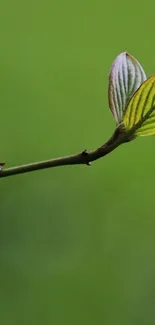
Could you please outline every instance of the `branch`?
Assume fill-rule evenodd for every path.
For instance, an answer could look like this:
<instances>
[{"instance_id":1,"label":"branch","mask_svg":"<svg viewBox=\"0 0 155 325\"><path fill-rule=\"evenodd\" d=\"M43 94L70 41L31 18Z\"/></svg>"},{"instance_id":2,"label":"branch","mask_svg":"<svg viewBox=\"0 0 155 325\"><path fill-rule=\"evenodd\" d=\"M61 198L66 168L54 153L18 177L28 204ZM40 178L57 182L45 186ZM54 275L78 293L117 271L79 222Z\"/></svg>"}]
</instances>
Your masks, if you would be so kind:
<instances>
[{"instance_id":1,"label":"branch","mask_svg":"<svg viewBox=\"0 0 155 325\"><path fill-rule=\"evenodd\" d=\"M91 161L92 162L108 154L116 148L121 144L125 142L130 141L129 135L123 131L122 127L120 125L115 131L111 138L103 145L96 150L95 151L87 152L87 150L84 151L78 154L73 155L64 157L57 158L55 159L38 162L28 164L15 167L7 168L3 168L3 163L1 164L0 177L0 178L5 177L16 175L39 170L44 169L60 166L71 165L77 165L82 164L91 165Z\"/></svg>"}]
</instances>

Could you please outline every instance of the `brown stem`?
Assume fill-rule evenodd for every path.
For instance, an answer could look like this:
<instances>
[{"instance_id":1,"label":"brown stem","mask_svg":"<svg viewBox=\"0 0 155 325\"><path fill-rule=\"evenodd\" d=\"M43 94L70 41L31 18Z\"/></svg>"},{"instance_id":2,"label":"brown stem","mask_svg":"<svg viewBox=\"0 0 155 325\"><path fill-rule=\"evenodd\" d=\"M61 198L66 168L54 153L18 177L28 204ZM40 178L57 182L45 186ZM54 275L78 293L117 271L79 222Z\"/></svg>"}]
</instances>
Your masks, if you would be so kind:
<instances>
[{"instance_id":1,"label":"brown stem","mask_svg":"<svg viewBox=\"0 0 155 325\"><path fill-rule=\"evenodd\" d=\"M50 168L60 166L70 165L83 164L90 165L92 161L94 161L108 154L121 144L127 141L128 141L127 134L121 130L123 129L119 127L115 130L115 131L113 135L106 143L96 150L95 151L87 152L86 150L78 154L73 155L64 157L57 158L55 159L38 162L28 164L15 167L7 168L3 168L1 165L2 169L0 171L0 178L5 177L21 174L38 170Z\"/></svg>"}]
</instances>

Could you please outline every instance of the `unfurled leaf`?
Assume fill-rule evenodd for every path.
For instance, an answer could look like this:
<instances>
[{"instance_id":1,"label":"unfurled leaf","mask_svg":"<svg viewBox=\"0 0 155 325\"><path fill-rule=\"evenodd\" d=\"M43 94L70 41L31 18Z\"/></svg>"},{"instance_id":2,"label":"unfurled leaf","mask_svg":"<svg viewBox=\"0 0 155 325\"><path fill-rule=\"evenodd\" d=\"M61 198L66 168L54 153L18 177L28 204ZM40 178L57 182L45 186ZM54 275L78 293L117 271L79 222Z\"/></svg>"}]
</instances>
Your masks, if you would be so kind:
<instances>
[{"instance_id":1,"label":"unfurled leaf","mask_svg":"<svg viewBox=\"0 0 155 325\"><path fill-rule=\"evenodd\" d=\"M155 74L148 79L142 83L142 84L132 97L129 103L125 112L123 120L125 129L126 130L138 136L152 135L155 134Z\"/></svg>"},{"instance_id":2,"label":"unfurled leaf","mask_svg":"<svg viewBox=\"0 0 155 325\"><path fill-rule=\"evenodd\" d=\"M110 72L109 81L109 89L108 93L109 99L109 106L114 116L118 125L122 121L122 117L125 110L129 101L135 92L146 78L145 72L138 61L132 56L125 52L117 56L113 64Z\"/></svg>"}]
</instances>

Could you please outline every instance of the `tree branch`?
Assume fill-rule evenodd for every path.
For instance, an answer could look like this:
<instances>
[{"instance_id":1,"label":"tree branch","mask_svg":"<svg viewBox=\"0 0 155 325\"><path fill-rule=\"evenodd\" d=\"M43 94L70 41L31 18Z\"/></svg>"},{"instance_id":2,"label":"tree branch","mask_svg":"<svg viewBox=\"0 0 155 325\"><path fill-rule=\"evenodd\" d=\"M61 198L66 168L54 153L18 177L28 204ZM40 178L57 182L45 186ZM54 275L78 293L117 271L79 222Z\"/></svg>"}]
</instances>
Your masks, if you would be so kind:
<instances>
[{"instance_id":1,"label":"tree branch","mask_svg":"<svg viewBox=\"0 0 155 325\"><path fill-rule=\"evenodd\" d=\"M82 164L91 165L91 161L92 162L108 154L116 148L121 144L125 142L130 141L129 135L128 134L124 132L123 128L120 126L116 128L114 133L110 139L103 145L96 150L95 151L87 152L87 150L84 151L78 154L73 155L64 157L57 158L55 159L38 162L28 164L15 167L7 168L3 168L3 163L1 164L0 177L0 178L5 177L16 175L39 170L44 169L60 166Z\"/></svg>"}]
</instances>

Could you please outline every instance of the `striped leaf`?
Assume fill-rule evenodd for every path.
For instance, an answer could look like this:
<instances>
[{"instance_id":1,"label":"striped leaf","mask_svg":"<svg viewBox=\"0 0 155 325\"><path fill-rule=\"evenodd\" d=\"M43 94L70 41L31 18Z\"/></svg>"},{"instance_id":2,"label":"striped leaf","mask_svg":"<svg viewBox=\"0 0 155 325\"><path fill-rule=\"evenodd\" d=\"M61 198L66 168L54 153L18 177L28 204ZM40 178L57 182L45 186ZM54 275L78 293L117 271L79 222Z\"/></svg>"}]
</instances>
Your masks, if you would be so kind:
<instances>
[{"instance_id":1,"label":"striped leaf","mask_svg":"<svg viewBox=\"0 0 155 325\"><path fill-rule=\"evenodd\" d=\"M146 81L146 76L144 71L139 62L132 56L126 52L124 52L117 56L113 64L110 72L109 81L109 88L108 92L109 100L109 106L114 116L118 125L122 121L122 117L125 110L130 99L141 84L145 79Z\"/></svg>"},{"instance_id":2,"label":"striped leaf","mask_svg":"<svg viewBox=\"0 0 155 325\"><path fill-rule=\"evenodd\" d=\"M138 136L142 136L153 135L155 134L155 74L148 79L142 83L142 84L132 97L129 103L125 112L123 120L124 124L126 130Z\"/></svg>"}]
</instances>

